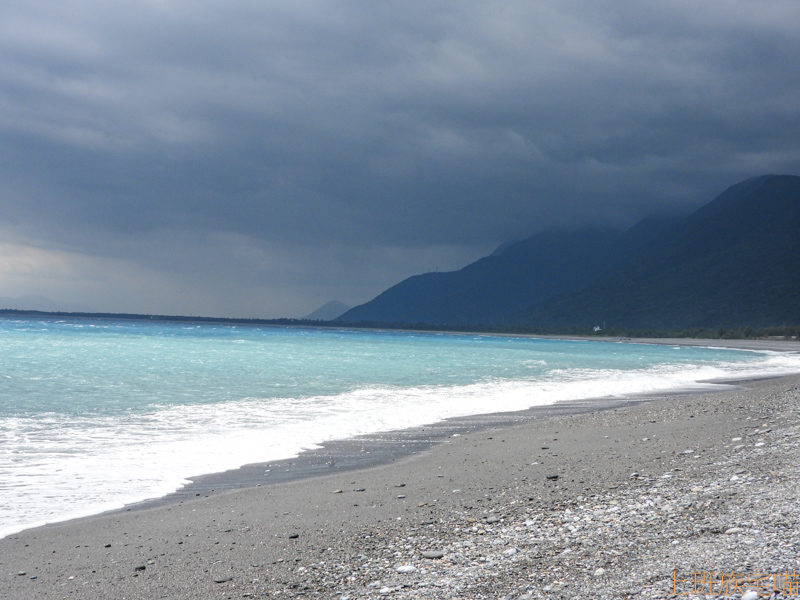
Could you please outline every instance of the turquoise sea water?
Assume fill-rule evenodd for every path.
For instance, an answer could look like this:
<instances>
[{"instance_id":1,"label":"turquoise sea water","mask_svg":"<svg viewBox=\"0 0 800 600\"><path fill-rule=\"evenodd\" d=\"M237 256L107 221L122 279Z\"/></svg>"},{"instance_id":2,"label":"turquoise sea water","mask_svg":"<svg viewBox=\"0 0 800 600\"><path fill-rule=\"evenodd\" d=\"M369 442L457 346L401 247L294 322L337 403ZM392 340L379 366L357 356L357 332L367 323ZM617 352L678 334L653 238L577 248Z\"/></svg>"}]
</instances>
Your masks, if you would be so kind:
<instances>
[{"instance_id":1,"label":"turquoise sea water","mask_svg":"<svg viewBox=\"0 0 800 600\"><path fill-rule=\"evenodd\" d=\"M798 356L715 349L447 334L156 323L127 321L0 319L0 537L33 525L99 512L174 491L190 476L229 469L249 463L290 457L323 441L379 431L416 426L454 416L514 410L571 399L620 395L704 386L697 381L719 378L800 372Z\"/></svg>"}]
</instances>

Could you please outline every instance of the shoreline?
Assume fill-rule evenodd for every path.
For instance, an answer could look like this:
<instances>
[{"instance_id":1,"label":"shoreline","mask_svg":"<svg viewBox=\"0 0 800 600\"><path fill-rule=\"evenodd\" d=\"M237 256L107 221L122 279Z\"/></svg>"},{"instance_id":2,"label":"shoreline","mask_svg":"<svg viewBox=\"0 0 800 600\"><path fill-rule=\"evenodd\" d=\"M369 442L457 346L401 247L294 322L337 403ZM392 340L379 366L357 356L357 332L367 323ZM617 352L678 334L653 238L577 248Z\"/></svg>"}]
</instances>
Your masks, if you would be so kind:
<instances>
[{"instance_id":1,"label":"shoreline","mask_svg":"<svg viewBox=\"0 0 800 600\"><path fill-rule=\"evenodd\" d=\"M720 389L679 390L561 401L517 411L497 412L447 418L443 420L416 427L378 432L323 442L315 448L304 450L294 457L246 464L229 470L187 477L188 483L179 489L159 497L154 497L96 513L30 526L4 537L13 536L33 530L74 522L89 521L102 516L127 513L178 504L201 497L206 498L238 490L284 484L305 479L345 473L391 464L424 452L463 434L507 428L554 418L613 410L674 396L690 396L721 393L722 388L736 388L738 383L781 378L772 376L757 379L708 381L703 383L719 384Z\"/></svg>"},{"instance_id":2,"label":"shoreline","mask_svg":"<svg viewBox=\"0 0 800 600\"><path fill-rule=\"evenodd\" d=\"M784 375L766 375L745 379L738 377L697 381L701 385L706 384L719 385L721 389L687 388L576 399L534 406L518 411L495 412L447 418L443 420L405 429L391 430L323 442L290 458L250 463L225 471L186 476L188 483L176 490L162 496L129 503L123 506L88 515L74 517L25 528L21 531L76 521L89 520L101 515L128 512L175 504L198 497L208 497L233 490L285 483L296 480L362 469L391 463L443 443L450 437L484 429L511 426L516 424L572 414L578 414L615 409L672 395L699 395L720 393L722 386L731 386L750 381L779 378ZM710 346L700 339L682 345L780 353L800 353L800 344L791 341L759 340L718 340L724 344ZM529 334L492 334L484 335L615 343L637 343L672 346L681 345L685 340L677 338L626 339L573 336L554 337ZM429 332L462 335L461 332Z\"/></svg>"},{"instance_id":3,"label":"shoreline","mask_svg":"<svg viewBox=\"0 0 800 600\"><path fill-rule=\"evenodd\" d=\"M800 524L796 508L800 397L800 375L745 383L743 388L698 395L655 396L653 402L620 398L618 407L590 412L568 412L519 420L518 413L508 413L504 422L473 424L412 453L374 464L277 483L184 498L167 503L126 509L23 531L0 540L0 577L13 598L163 598L374 597L420 598L479 597L549 597L556 587L574 597L615 597L625 591L639 597L666 597L672 574L664 565L685 569L800 569L796 555L768 536L772 529ZM635 527L621 517L585 534L561 531L569 510L585 519L598 511L646 504L640 497L665 502L672 508L635 515ZM766 503L748 518L733 515L750 496ZM784 496L793 500L778 511L785 524L774 524L765 517ZM615 537L596 541L615 529L622 522L620 546ZM641 559L625 558L627 544L634 544ZM423 551L444 551L444 559L424 559ZM737 494L739 486L752 485L753 494ZM689 545L706 553L686 552ZM717 547L717 558L707 554Z\"/></svg>"},{"instance_id":4,"label":"shoreline","mask_svg":"<svg viewBox=\"0 0 800 600\"><path fill-rule=\"evenodd\" d=\"M687 388L567 400L516 411L484 413L455 417L410 428L377 432L348 438L325 441L290 458L250 463L224 471L199 474L186 477L188 483L173 492L84 516L76 516L43 524L30 526L2 537L57 524L89 520L104 515L129 512L170 505L199 497L207 497L239 489L279 484L307 478L359 470L392 463L446 442L450 437L492 428L504 427L561 416L611 410L674 395L688 396L720 393L722 389L698 389ZM706 340L686 340L679 338L658 338L626 339L572 336L553 337L528 334L491 334L479 335L622 343L637 343L672 346L682 345L784 354L800 353L798 342L773 340L714 340L722 343L709 346ZM786 375L767 374L745 379L738 377L696 381L701 384L734 386L752 381L775 379ZM459 335L463 332L430 332Z\"/></svg>"},{"instance_id":5,"label":"shoreline","mask_svg":"<svg viewBox=\"0 0 800 600\"><path fill-rule=\"evenodd\" d=\"M113 513L169 504L182 501L199 495L204 497L236 489L281 483L338 472L356 470L389 463L420 452L444 442L453 435L565 415L611 410L672 395L701 395L718 393L722 390L704 389L681 389L670 391L577 399L530 407L521 411L485 413L451 418L417 427L373 433L345 439L330 440L290 458L246 464L223 472L209 473L187 477L189 483L174 492L158 498L143 500L109 512ZM673 346L677 345L800 354L800 344L792 341L758 340L718 340L724 344L711 346L706 345L704 340L690 340L696 343L681 344L684 340L676 338L648 338L621 341L615 338L591 338L578 336L554 337L520 334L520 337L583 341L600 341L620 343L638 343ZM776 379L784 375L765 375L760 377L746 379L736 378L702 381L696 383L733 386L750 381Z\"/></svg>"},{"instance_id":6,"label":"shoreline","mask_svg":"<svg viewBox=\"0 0 800 600\"><path fill-rule=\"evenodd\" d=\"M520 411L489 413L450 418L419 427L387 431L324 442L317 448L306 450L291 458L247 464L235 469L189 477L190 484L168 495L135 503L111 512L136 510L183 501L199 495L205 497L234 490L281 484L313 477L344 473L386 465L426 451L445 442L450 438L491 429L510 427L547 419L621 408L656 398L652 395L612 398L598 398L563 401L548 405L536 406ZM692 392L675 392L675 395L717 393L711 390ZM667 393L656 397L672 395Z\"/></svg>"}]
</instances>

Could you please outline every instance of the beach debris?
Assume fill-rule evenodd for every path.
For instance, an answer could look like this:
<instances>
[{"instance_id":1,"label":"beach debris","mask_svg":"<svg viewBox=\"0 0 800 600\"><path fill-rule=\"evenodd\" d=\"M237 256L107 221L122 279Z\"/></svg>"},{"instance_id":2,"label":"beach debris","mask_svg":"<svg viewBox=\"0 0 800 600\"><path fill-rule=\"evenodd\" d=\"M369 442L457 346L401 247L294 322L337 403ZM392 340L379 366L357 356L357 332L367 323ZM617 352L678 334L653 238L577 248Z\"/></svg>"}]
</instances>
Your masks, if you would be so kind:
<instances>
[{"instance_id":1,"label":"beach debris","mask_svg":"<svg viewBox=\"0 0 800 600\"><path fill-rule=\"evenodd\" d=\"M110 542L109 544L105 544L104 547L106 548L110 548L111 546Z\"/></svg>"},{"instance_id":2,"label":"beach debris","mask_svg":"<svg viewBox=\"0 0 800 600\"><path fill-rule=\"evenodd\" d=\"M406 484L404 483L399 483L401 484L396 484L395 487L401 488L406 486Z\"/></svg>"},{"instance_id":3,"label":"beach debris","mask_svg":"<svg viewBox=\"0 0 800 600\"><path fill-rule=\"evenodd\" d=\"M412 573L416 571L416 567L412 565L403 565L396 567L396 571L399 573Z\"/></svg>"},{"instance_id":4,"label":"beach debris","mask_svg":"<svg viewBox=\"0 0 800 600\"><path fill-rule=\"evenodd\" d=\"M402 499L406 498L406 495L402 495L402 494L397 496L398 499Z\"/></svg>"},{"instance_id":5,"label":"beach debris","mask_svg":"<svg viewBox=\"0 0 800 600\"><path fill-rule=\"evenodd\" d=\"M146 569L146 565L138 565L134 567L134 571L145 571Z\"/></svg>"},{"instance_id":6,"label":"beach debris","mask_svg":"<svg viewBox=\"0 0 800 600\"><path fill-rule=\"evenodd\" d=\"M358 492L364 492L366 491L365 488L359 488L354 491Z\"/></svg>"},{"instance_id":7,"label":"beach debris","mask_svg":"<svg viewBox=\"0 0 800 600\"><path fill-rule=\"evenodd\" d=\"M338 494L343 493L343 491L342 489L338 489L331 492L334 494Z\"/></svg>"},{"instance_id":8,"label":"beach debris","mask_svg":"<svg viewBox=\"0 0 800 600\"><path fill-rule=\"evenodd\" d=\"M437 550L431 550L427 551L423 551L422 556L427 559L440 559L444 557L444 552Z\"/></svg>"},{"instance_id":9,"label":"beach debris","mask_svg":"<svg viewBox=\"0 0 800 600\"><path fill-rule=\"evenodd\" d=\"M288 536L289 539L295 539L299 538L299 534L297 533L293 533Z\"/></svg>"},{"instance_id":10,"label":"beach debris","mask_svg":"<svg viewBox=\"0 0 800 600\"><path fill-rule=\"evenodd\" d=\"M233 580L233 577L220 577L214 579L214 582L219 584L231 581Z\"/></svg>"},{"instance_id":11,"label":"beach debris","mask_svg":"<svg viewBox=\"0 0 800 600\"><path fill-rule=\"evenodd\" d=\"M552 481L559 479L559 475L557 474L549 474L545 476L547 480L554 480Z\"/></svg>"},{"instance_id":12,"label":"beach debris","mask_svg":"<svg viewBox=\"0 0 800 600\"><path fill-rule=\"evenodd\" d=\"M25 571L21 571L16 574L19 576L25 576L27 573Z\"/></svg>"}]
</instances>

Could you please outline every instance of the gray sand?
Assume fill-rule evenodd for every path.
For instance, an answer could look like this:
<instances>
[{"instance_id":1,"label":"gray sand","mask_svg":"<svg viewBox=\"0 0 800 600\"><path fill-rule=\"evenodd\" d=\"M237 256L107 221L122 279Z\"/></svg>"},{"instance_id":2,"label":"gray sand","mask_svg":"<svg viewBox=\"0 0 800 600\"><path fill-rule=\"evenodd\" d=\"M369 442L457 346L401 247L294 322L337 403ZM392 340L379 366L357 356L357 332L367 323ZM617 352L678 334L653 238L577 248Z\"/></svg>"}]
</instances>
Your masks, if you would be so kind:
<instances>
[{"instance_id":1,"label":"gray sand","mask_svg":"<svg viewBox=\"0 0 800 600\"><path fill-rule=\"evenodd\" d=\"M581 402L549 413L537 411L452 423L402 437L352 441L272 466L285 474L295 469L304 476L268 485L262 464L232 475L206 478L169 500L22 532L0 540L0 599L175 599L296 597L333 598L385 597L398 598L666 597L674 591L673 573L725 570L770 572L800 570L796 474L800 458L800 377L743 383L739 389L713 394L663 397L644 402L618 401L618 408L585 413ZM325 453L339 453L345 464L327 464ZM442 559L424 559L423 551L442 551ZM354 459L366 447L377 458Z\"/></svg>"}]
</instances>

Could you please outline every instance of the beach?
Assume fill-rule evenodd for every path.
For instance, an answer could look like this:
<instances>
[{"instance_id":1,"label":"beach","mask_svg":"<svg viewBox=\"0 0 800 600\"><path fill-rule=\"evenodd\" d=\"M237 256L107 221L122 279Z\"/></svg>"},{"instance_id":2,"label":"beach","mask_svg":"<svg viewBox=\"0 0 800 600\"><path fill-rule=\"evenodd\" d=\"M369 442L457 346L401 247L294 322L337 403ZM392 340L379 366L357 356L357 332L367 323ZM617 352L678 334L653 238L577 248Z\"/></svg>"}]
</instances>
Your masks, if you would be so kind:
<instances>
[{"instance_id":1,"label":"beach","mask_svg":"<svg viewBox=\"0 0 800 600\"><path fill-rule=\"evenodd\" d=\"M567 403L530 411L463 419L404 432L333 443L293 459L200 478L180 492L164 499L92 517L32 529L0 539L0 597L14 600L120 598L128 599L283 598L641 598L742 596L749 589L764 595L796 581L800 565L798 482L800 459L800 376L746 382L717 393Z\"/></svg>"}]
</instances>

